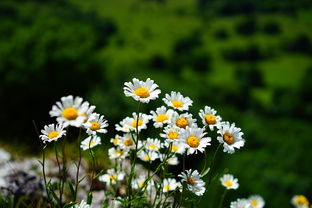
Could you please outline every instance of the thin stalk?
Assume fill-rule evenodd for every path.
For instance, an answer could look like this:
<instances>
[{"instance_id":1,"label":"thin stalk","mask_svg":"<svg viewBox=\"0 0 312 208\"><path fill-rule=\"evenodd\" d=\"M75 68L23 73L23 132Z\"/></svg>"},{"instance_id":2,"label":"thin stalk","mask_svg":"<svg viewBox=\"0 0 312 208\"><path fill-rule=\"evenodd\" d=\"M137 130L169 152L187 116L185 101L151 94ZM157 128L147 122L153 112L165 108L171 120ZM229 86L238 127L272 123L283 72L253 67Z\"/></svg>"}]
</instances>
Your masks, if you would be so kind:
<instances>
[{"instance_id":1,"label":"thin stalk","mask_svg":"<svg viewBox=\"0 0 312 208\"><path fill-rule=\"evenodd\" d=\"M91 143L93 139L93 138L92 136L89 142L89 153L91 156L92 160L91 175L91 183L89 191L89 193L91 193L93 185L94 178L95 166L95 161L94 152L91 150L90 145L91 147Z\"/></svg>"},{"instance_id":2,"label":"thin stalk","mask_svg":"<svg viewBox=\"0 0 312 208\"><path fill-rule=\"evenodd\" d=\"M221 208L223 204L225 196L226 196L227 190L228 189L225 189L221 197L220 202L218 208Z\"/></svg>"},{"instance_id":3,"label":"thin stalk","mask_svg":"<svg viewBox=\"0 0 312 208\"><path fill-rule=\"evenodd\" d=\"M62 206L62 194L61 189L62 177L60 163L59 161L57 147L55 142L54 145L54 146L56 158L58 166L59 172L59 190L60 188L59 193L59 199L60 197L59 206L61 208Z\"/></svg>"},{"instance_id":4,"label":"thin stalk","mask_svg":"<svg viewBox=\"0 0 312 208\"><path fill-rule=\"evenodd\" d=\"M206 188L210 185L212 178L212 174L214 166L216 156L218 152L222 145L222 143L220 143L217 148L214 154L211 162L210 167L208 182L206 186Z\"/></svg>"},{"instance_id":5,"label":"thin stalk","mask_svg":"<svg viewBox=\"0 0 312 208\"><path fill-rule=\"evenodd\" d=\"M81 163L82 155L80 146L81 140L81 128L79 129L78 144L79 156L77 168L76 177L75 187L74 196L74 200L72 201L76 201L77 197L78 188L79 182L79 172Z\"/></svg>"},{"instance_id":6,"label":"thin stalk","mask_svg":"<svg viewBox=\"0 0 312 208\"><path fill-rule=\"evenodd\" d=\"M61 191L62 196L64 192L64 187L66 179L66 161L67 163L66 159L65 146L66 141L64 138L62 146L62 159L63 165L62 174L63 176L62 175ZM67 131L68 133L68 128Z\"/></svg>"}]
</instances>

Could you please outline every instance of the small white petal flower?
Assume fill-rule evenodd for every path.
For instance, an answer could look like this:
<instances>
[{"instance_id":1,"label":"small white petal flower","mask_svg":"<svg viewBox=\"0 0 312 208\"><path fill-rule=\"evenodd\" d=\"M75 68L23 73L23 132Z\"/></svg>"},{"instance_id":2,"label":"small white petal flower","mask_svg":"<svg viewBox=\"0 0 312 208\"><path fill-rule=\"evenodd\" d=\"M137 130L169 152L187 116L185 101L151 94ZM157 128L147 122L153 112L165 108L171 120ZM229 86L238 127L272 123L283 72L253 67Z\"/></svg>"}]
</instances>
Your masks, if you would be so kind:
<instances>
[{"instance_id":1,"label":"small white petal flower","mask_svg":"<svg viewBox=\"0 0 312 208\"><path fill-rule=\"evenodd\" d=\"M140 175L138 179L137 177L134 181L133 179L132 186L135 189L139 189L146 188L147 191L150 191L154 183L153 180L149 180L149 181L145 183L145 182L148 177L144 175Z\"/></svg>"},{"instance_id":2,"label":"small white petal flower","mask_svg":"<svg viewBox=\"0 0 312 208\"><path fill-rule=\"evenodd\" d=\"M170 126L166 126L163 131L165 133L161 133L160 136L164 138L166 138L166 142L171 142L176 141L178 140L181 133L181 129L179 127L175 126L168 125Z\"/></svg>"},{"instance_id":3,"label":"small white petal flower","mask_svg":"<svg viewBox=\"0 0 312 208\"><path fill-rule=\"evenodd\" d=\"M169 109L168 111L165 106L162 106L158 108L157 107L156 111L151 111L150 113L152 114L154 123L154 127L157 128L162 128L164 124L168 124L171 120L171 116L173 112L173 110Z\"/></svg>"},{"instance_id":4,"label":"small white petal flower","mask_svg":"<svg viewBox=\"0 0 312 208\"><path fill-rule=\"evenodd\" d=\"M294 195L291 200L291 203L295 206L297 207L302 206L309 206L309 202L307 198L303 195Z\"/></svg>"},{"instance_id":5,"label":"small white petal flower","mask_svg":"<svg viewBox=\"0 0 312 208\"><path fill-rule=\"evenodd\" d=\"M105 185L116 184L117 181L120 181L124 179L125 174L122 172L116 172L115 169L108 169L106 174L103 175L99 177L99 181L104 182L107 184Z\"/></svg>"},{"instance_id":6,"label":"small white petal flower","mask_svg":"<svg viewBox=\"0 0 312 208\"><path fill-rule=\"evenodd\" d=\"M133 82L126 82L124 83L125 87L123 88L124 90L124 94L128 97L132 97L137 101L144 103L148 103L151 100L155 100L161 92L161 90L157 89L158 85L154 83L154 81L149 78L144 82L135 78L131 81Z\"/></svg>"},{"instance_id":7,"label":"small white petal flower","mask_svg":"<svg viewBox=\"0 0 312 208\"><path fill-rule=\"evenodd\" d=\"M66 130L65 132L63 124L51 124L49 125L45 125L43 130L41 130L42 135L40 135L41 140L42 138L43 143L49 142L56 141L63 136L66 135Z\"/></svg>"},{"instance_id":8,"label":"small white petal flower","mask_svg":"<svg viewBox=\"0 0 312 208\"><path fill-rule=\"evenodd\" d=\"M193 154L193 153L197 154L197 151L203 152L204 151L206 146L211 145L210 143L211 139L210 137L205 137L205 134L204 129L196 127L197 126L192 126L191 128L187 127L186 128L186 129L182 131L180 139L184 144L186 149L187 149L187 154Z\"/></svg>"},{"instance_id":9,"label":"small white petal flower","mask_svg":"<svg viewBox=\"0 0 312 208\"><path fill-rule=\"evenodd\" d=\"M176 141L169 143L167 143L167 142L162 145L166 148L168 148L170 145L171 147L171 151L177 154L184 154L185 150L185 144L183 143L179 140L180 141Z\"/></svg>"},{"instance_id":10,"label":"small white petal flower","mask_svg":"<svg viewBox=\"0 0 312 208\"><path fill-rule=\"evenodd\" d=\"M168 165L177 165L179 164L178 157L176 156L172 156L169 158L168 159L166 155L167 154L159 154L159 158L161 162L165 162L163 161L167 158L167 161Z\"/></svg>"},{"instance_id":11,"label":"small white petal flower","mask_svg":"<svg viewBox=\"0 0 312 208\"><path fill-rule=\"evenodd\" d=\"M248 198L248 199L251 206L251 208L263 208L265 204L265 202L263 198L261 196L257 195L253 195Z\"/></svg>"},{"instance_id":12,"label":"small white petal flower","mask_svg":"<svg viewBox=\"0 0 312 208\"><path fill-rule=\"evenodd\" d=\"M88 137L82 141L80 147L84 150L88 150L90 147L90 149L96 146L101 144L101 140L100 137L96 136L90 136Z\"/></svg>"},{"instance_id":13,"label":"small white petal flower","mask_svg":"<svg viewBox=\"0 0 312 208\"><path fill-rule=\"evenodd\" d=\"M239 179L234 178L233 175L229 174L224 174L220 179L222 185L227 189L237 189L239 187L238 180Z\"/></svg>"},{"instance_id":14,"label":"small white petal flower","mask_svg":"<svg viewBox=\"0 0 312 208\"><path fill-rule=\"evenodd\" d=\"M88 122L87 121L92 114L96 107L94 105L90 105L89 102L85 101L86 102L83 102L80 108L80 111L83 113L80 115L85 116L84 122Z\"/></svg>"},{"instance_id":15,"label":"small white petal flower","mask_svg":"<svg viewBox=\"0 0 312 208\"><path fill-rule=\"evenodd\" d=\"M236 201L232 202L231 201L230 208L251 208L251 206L248 200L244 199L237 199Z\"/></svg>"},{"instance_id":16,"label":"small white petal flower","mask_svg":"<svg viewBox=\"0 0 312 208\"><path fill-rule=\"evenodd\" d=\"M175 189L181 184L175 180L177 179L171 178L165 178L163 181L163 191L164 193L175 190Z\"/></svg>"},{"instance_id":17,"label":"small white petal flower","mask_svg":"<svg viewBox=\"0 0 312 208\"><path fill-rule=\"evenodd\" d=\"M160 140L157 139L147 138L146 141L139 141L139 145L138 145L140 149L143 146L146 150L151 151L159 151L160 147L161 149L161 144Z\"/></svg>"},{"instance_id":18,"label":"small white petal flower","mask_svg":"<svg viewBox=\"0 0 312 208\"><path fill-rule=\"evenodd\" d=\"M121 141L119 145L120 148L123 149L135 149L135 142L133 141L132 136L131 134L124 134L124 135L121 139Z\"/></svg>"},{"instance_id":19,"label":"small white petal flower","mask_svg":"<svg viewBox=\"0 0 312 208\"><path fill-rule=\"evenodd\" d=\"M171 124L176 126L182 129L185 129L188 125L189 127L195 125L196 125L196 119L194 119L192 118L192 114L186 113L180 115L176 112L175 111L172 115Z\"/></svg>"},{"instance_id":20,"label":"small white petal flower","mask_svg":"<svg viewBox=\"0 0 312 208\"><path fill-rule=\"evenodd\" d=\"M189 106L191 106L193 102L189 97L183 97L180 92L174 92L172 91L170 95L168 94L165 95L165 99L164 97L163 100L167 106L172 107L180 111L189 110Z\"/></svg>"},{"instance_id":21,"label":"small white petal flower","mask_svg":"<svg viewBox=\"0 0 312 208\"><path fill-rule=\"evenodd\" d=\"M79 204L74 206L74 208L92 208L92 206L88 204L87 205L87 201L86 203L83 199Z\"/></svg>"},{"instance_id":22,"label":"small white petal flower","mask_svg":"<svg viewBox=\"0 0 312 208\"><path fill-rule=\"evenodd\" d=\"M118 135L115 135L115 137L110 139L110 142L114 144L115 146L119 146L122 141L122 137Z\"/></svg>"},{"instance_id":23,"label":"small white petal flower","mask_svg":"<svg viewBox=\"0 0 312 208\"><path fill-rule=\"evenodd\" d=\"M221 143L223 143L223 151L231 154L235 152L235 148L240 149L240 147L243 147L245 143L245 141L242 137L243 133L242 133L240 128L235 127L235 126L234 122L231 126L229 122L224 122L220 124L222 125L217 126L219 130L216 132L221 135L217 137L217 140Z\"/></svg>"},{"instance_id":24,"label":"small white petal flower","mask_svg":"<svg viewBox=\"0 0 312 208\"><path fill-rule=\"evenodd\" d=\"M141 151L138 156L141 160L147 162L151 162L159 158L159 155L154 151Z\"/></svg>"},{"instance_id":25,"label":"small white petal flower","mask_svg":"<svg viewBox=\"0 0 312 208\"><path fill-rule=\"evenodd\" d=\"M219 126L222 119L219 115L216 115L217 111L214 109L208 106L205 106L204 110L200 110L199 115L202 120L203 125L207 126L207 124L212 132L214 128L214 127Z\"/></svg>"},{"instance_id":26,"label":"small white petal flower","mask_svg":"<svg viewBox=\"0 0 312 208\"><path fill-rule=\"evenodd\" d=\"M87 133L90 135L95 135L97 133L107 133L107 130L105 129L108 125L107 120L105 120L103 115L100 116L99 114L93 113L89 118L86 123L83 124L83 126L87 129Z\"/></svg>"},{"instance_id":27,"label":"small white petal flower","mask_svg":"<svg viewBox=\"0 0 312 208\"><path fill-rule=\"evenodd\" d=\"M129 150L127 149L120 149L118 146L117 148L113 147L108 150L108 154L110 159L120 159L118 160L125 159L129 154Z\"/></svg>"},{"instance_id":28,"label":"small white petal flower","mask_svg":"<svg viewBox=\"0 0 312 208\"><path fill-rule=\"evenodd\" d=\"M139 112L139 116L137 120L137 114L133 112L132 117L127 117L120 122L120 124L116 124L116 129L117 131L121 131L125 133L129 133L131 131L136 131L136 128L138 128L139 133L142 129L146 129L147 128L147 124L151 118L152 117L146 114L140 113Z\"/></svg>"},{"instance_id":29,"label":"small white petal flower","mask_svg":"<svg viewBox=\"0 0 312 208\"><path fill-rule=\"evenodd\" d=\"M205 182L202 180L200 175L197 170L193 171L190 169L188 170L187 170L178 175L178 176L182 178L181 180L182 182L186 182L188 190L189 190L199 196L203 195L206 189L205 188Z\"/></svg>"},{"instance_id":30,"label":"small white petal flower","mask_svg":"<svg viewBox=\"0 0 312 208\"><path fill-rule=\"evenodd\" d=\"M69 96L63 97L61 98L61 102L56 102L56 105L52 105L52 109L49 113L51 117L57 117L57 121L58 123L62 123L65 127L70 126L81 127L84 122L86 118L85 106L84 108L82 108L83 104L82 105L83 99L79 97L72 98L74 97L70 94Z\"/></svg>"}]
</instances>

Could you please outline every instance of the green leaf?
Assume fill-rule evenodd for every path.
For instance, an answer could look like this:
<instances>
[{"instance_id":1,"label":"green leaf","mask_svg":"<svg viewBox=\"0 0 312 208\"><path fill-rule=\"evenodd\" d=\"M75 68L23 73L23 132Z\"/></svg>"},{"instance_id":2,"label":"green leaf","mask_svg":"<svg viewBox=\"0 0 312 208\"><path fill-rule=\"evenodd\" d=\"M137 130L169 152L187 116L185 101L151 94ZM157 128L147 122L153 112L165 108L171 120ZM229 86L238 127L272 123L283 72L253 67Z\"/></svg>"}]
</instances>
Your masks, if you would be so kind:
<instances>
[{"instance_id":1,"label":"green leaf","mask_svg":"<svg viewBox=\"0 0 312 208\"><path fill-rule=\"evenodd\" d=\"M68 204L63 207L64 208L68 208L72 207L78 203L76 202L72 202Z\"/></svg>"},{"instance_id":2,"label":"green leaf","mask_svg":"<svg viewBox=\"0 0 312 208\"><path fill-rule=\"evenodd\" d=\"M95 175L93 179L95 179L102 175L104 172L104 170L102 170L97 174Z\"/></svg>"},{"instance_id":3,"label":"green leaf","mask_svg":"<svg viewBox=\"0 0 312 208\"><path fill-rule=\"evenodd\" d=\"M201 175L201 177L203 177L209 173L210 169L210 167L208 167Z\"/></svg>"},{"instance_id":4,"label":"green leaf","mask_svg":"<svg viewBox=\"0 0 312 208\"><path fill-rule=\"evenodd\" d=\"M87 199L87 204L91 204L92 202L93 197L92 192L89 192Z\"/></svg>"}]
</instances>

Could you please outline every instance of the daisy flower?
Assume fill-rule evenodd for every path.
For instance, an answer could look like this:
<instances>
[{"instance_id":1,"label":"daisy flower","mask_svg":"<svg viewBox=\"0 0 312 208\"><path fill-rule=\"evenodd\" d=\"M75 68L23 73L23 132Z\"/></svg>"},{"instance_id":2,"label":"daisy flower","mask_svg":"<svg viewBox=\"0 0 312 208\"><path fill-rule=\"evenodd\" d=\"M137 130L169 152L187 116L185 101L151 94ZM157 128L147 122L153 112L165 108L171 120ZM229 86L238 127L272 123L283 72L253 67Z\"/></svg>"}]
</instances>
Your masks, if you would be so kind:
<instances>
[{"instance_id":1,"label":"daisy flower","mask_svg":"<svg viewBox=\"0 0 312 208\"><path fill-rule=\"evenodd\" d=\"M51 124L49 125L45 125L43 130L41 130L42 135L40 135L41 140L42 138L43 143L49 142L56 141L63 136L66 135L66 131L64 130L64 126L61 124Z\"/></svg>"},{"instance_id":2,"label":"daisy flower","mask_svg":"<svg viewBox=\"0 0 312 208\"><path fill-rule=\"evenodd\" d=\"M160 106L162 107L157 108L156 111L151 111L150 113L152 114L154 123L154 127L157 128L162 128L164 124L168 124L170 122L172 113L173 113L173 110L169 109L168 111L165 106Z\"/></svg>"},{"instance_id":3,"label":"daisy flower","mask_svg":"<svg viewBox=\"0 0 312 208\"><path fill-rule=\"evenodd\" d=\"M168 165L178 165L179 163L178 158L177 156L173 156L169 158L167 158L167 161ZM162 163L166 157L166 154L159 154L159 158Z\"/></svg>"},{"instance_id":4,"label":"daisy flower","mask_svg":"<svg viewBox=\"0 0 312 208\"><path fill-rule=\"evenodd\" d=\"M105 120L103 115L100 116L100 114L94 113L89 117L89 118L86 123L83 124L83 125L87 130L86 132L90 135L95 135L97 133L107 133L107 130L105 129L108 125L107 120Z\"/></svg>"},{"instance_id":5,"label":"daisy flower","mask_svg":"<svg viewBox=\"0 0 312 208\"><path fill-rule=\"evenodd\" d=\"M189 97L183 97L180 92L174 92L172 91L170 95L168 94L165 95L165 99L164 97L163 100L167 106L172 107L180 111L188 110L189 108L189 106L191 106L193 102Z\"/></svg>"},{"instance_id":6,"label":"daisy flower","mask_svg":"<svg viewBox=\"0 0 312 208\"><path fill-rule=\"evenodd\" d=\"M163 131L165 133L161 133L160 136L161 137L166 138L166 141L169 142L177 141L179 138L181 130L179 127L175 126L174 126L168 125L170 126L166 126Z\"/></svg>"},{"instance_id":7,"label":"daisy flower","mask_svg":"<svg viewBox=\"0 0 312 208\"><path fill-rule=\"evenodd\" d=\"M171 123L176 126L182 129L184 129L188 126L192 126L192 125L196 124L196 119L194 119L192 118L192 114L186 113L180 115L176 112L175 111L172 115Z\"/></svg>"},{"instance_id":8,"label":"daisy flower","mask_svg":"<svg viewBox=\"0 0 312 208\"><path fill-rule=\"evenodd\" d=\"M129 154L129 150L127 149L123 149L123 150L118 147L117 148L113 147L108 150L108 154L110 159L125 159Z\"/></svg>"},{"instance_id":9,"label":"daisy flower","mask_svg":"<svg viewBox=\"0 0 312 208\"><path fill-rule=\"evenodd\" d=\"M154 151L141 151L138 156L141 160L147 162L151 162L159 158L159 155Z\"/></svg>"},{"instance_id":10,"label":"daisy flower","mask_svg":"<svg viewBox=\"0 0 312 208\"><path fill-rule=\"evenodd\" d=\"M236 201L232 202L231 201L230 208L251 208L251 206L248 200L244 199L237 199Z\"/></svg>"},{"instance_id":11,"label":"daisy flower","mask_svg":"<svg viewBox=\"0 0 312 208\"><path fill-rule=\"evenodd\" d=\"M90 103L86 101L83 103L82 104L80 109L82 110L80 111L84 113L80 114L85 117L84 122L84 123L87 122L87 121L92 114L96 107L96 106L88 104Z\"/></svg>"},{"instance_id":12,"label":"daisy flower","mask_svg":"<svg viewBox=\"0 0 312 208\"><path fill-rule=\"evenodd\" d=\"M122 131L126 133L130 132L131 131L136 131L136 128L138 128L139 133L142 129L146 129L147 127L147 123L148 123L151 116L148 115L143 113L139 113L139 117L137 119L137 114L133 112L132 117L127 117L120 122L120 124L116 124L116 130L118 131Z\"/></svg>"},{"instance_id":13,"label":"daisy flower","mask_svg":"<svg viewBox=\"0 0 312 208\"><path fill-rule=\"evenodd\" d=\"M217 133L221 135L217 137L217 140L221 143L223 143L223 151L231 154L235 152L235 148L239 149L244 146L245 141L242 137L243 133L242 133L240 128L235 127L235 126L234 122L231 126L229 122L223 122L222 124L218 126L218 130Z\"/></svg>"},{"instance_id":14,"label":"daisy flower","mask_svg":"<svg viewBox=\"0 0 312 208\"><path fill-rule=\"evenodd\" d=\"M135 143L132 138L131 134L124 134L124 135L121 139L121 141L119 145L121 149L134 149L135 147Z\"/></svg>"},{"instance_id":15,"label":"daisy flower","mask_svg":"<svg viewBox=\"0 0 312 208\"><path fill-rule=\"evenodd\" d=\"M206 146L211 145L209 142L211 141L211 138L209 137L205 137L205 134L204 129L196 127L197 126L192 126L191 128L187 127L186 128L186 129L182 131L181 137L180 141L184 143L185 147L187 150L187 155L195 153L196 155L197 153L197 151L203 152L204 151Z\"/></svg>"},{"instance_id":16,"label":"daisy flower","mask_svg":"<svg viewBox=\"0 0 312 208\"><path fill-rule=\"evenodd\" d=\"M135 190L136 189L146 188L147 191L151 190L152 187L154 183L153 180L149 180L147 183L143 183L146 181L147 177L148 176L142 175L139 176L139 177L134 180L133 179L132 186Z\"/></svg>"},{"instance_id":17,"label":"daisy flower","mask_svg":"<svg viewBox=\"0 0 312 208\"><path fill-rule=\"evenodd\" d=\"M92 206L88 204L87 205L87 201L86 203L83 199L79 204L74 206L74 208L92 208Z\"/></svg>"},{"instance_id":18,"label":"daisy flower","mask_svg":"<svg viewBox=\"0 0 312 208\"><path fill-rule=\"evenodd\" d=\"M253 195L249 197L248 200L251 206L251 208L263 208L265 204L265 202L263 198L261 196L257 195Z\"/></svg>"},{"instance_id":19,"label":"daisy flower","mask_svg":"<svg viewBox=\"0 0 312 208\"><path fill-rule=\"evenodd\" d=\"M123 87L125 96L129 97L133 97L135 100L143 103L147 103L151 100L155 100L161 92L161 90L157 89L158 85L154 83L154 81L149 78L144 82L135 78L131 81L133 82L125 82L124 85L125 86L124 89Z\"/></svg>"},{"instance_id":20,"label":"daisy flower","mask_svg":"<svg viewBox=\"0 0 312 208\"><path fill-rule=\"evenodd\" d=\"M292 197L291 202L294 206L298 207L299 206L309 206L309 202L307 198L303 195L296 195Z\"/></svg>"},{"instance_id":21,"label":"daisy flower","mask_svg":"<svg viewBox=\"0 0 312 208\"><path fill-rule=\"evenodd\" d=\"M110 142L114 144L115 146L119 146L122 141L122 137L118 135L115 135L115 137L110 139Z\"/></svg>"},{"instance_id":22,"label":"daisy flower","mask_svg":"<svg viewBox=\"0 0 312 208\"><path fill-rule=\"evenodd\" d=\"M103 175L99 177L99 181L104 182L108 185L112 184L116 184L117 181L120 181L124 179L125 174L122 172L116 172L115 169L108 169L106 174Z\"/></svg>"},{"instance_id":23,"label":"daisy flower","mask_svg":"<svg viewBox=\"0 0 312 208\"><path fill-rule=\"evenodd\" d=\"M197 170L193 171L191 169L187 170L177 176L182 178L181 181L186 183L187 185L188 190L189 190L199 196L203 195L206 189L205 188L205 183L200 177L200 175Z\"/></svg>"},{"instance_id":24,"label":"daisy flower","mask_svg":"<svg viewBox=\"0 0 312 208\"><path fill-rule=\"evenodd\" d=\"M180 184L175 180L177 179L171 178L165 178L163 181L163 191L164 193L175 190Z\"/></svg>"},{"instance_id":25,"label":"daisy flower","mask_svg":"<svg viewBox=\"0 0 312 208\"><path fill-rule=\"evenodd\" d=\"M234 178L233 175L229 174L224 174L220 179L221 183L225 188L229 190L230 189L237 189L239 187L238 180L239 179Z\"/></svg>"},{"instance_id":26,"label":"daisy flower","mask_svg":"<svg viewBox=\"0 0 312 208\"><path fill-rule=\"evenodd\" d=\"M90 147L90 149L96 146L101 144L101 140L100 137L99 137L95 135L96 136L90 136L83 140L81 143L80 147L84 150L88 150Z\"/></svg>"},{"instance_id":27,"label":"daisy flower","mask_svg":"<svg viewBox=\"0 0 312 208\"><path fill-rule=\"evenodd\" d=\"M142 141L139 141L139 145L138 145L140 149L143 145L145 149L151 151L158 151L161 147L161 145L160 140L157 139L147 138L146 141L140 142Z\"/></svg>"},{"instance_id":28,"label":"daisy flower","mask_svg":"<svg viewBox=\"0 0 312 208\"><path fill-rule=\"evenodd\" d=\"M203 125L208 125L211 131L213 131L214 127L215 127L220 124L220 123L222 119L219 115L216 115L217 111L214 109L208 106L205 106L204 110L200 110L199 115L202 120Z\"/></svg>"},{"instance_id":29,"label":"daisy flower","mask_svg":"<svg viewBox=\"0 0 312 208\"><path fill-rule=\"evenodd\" d=\"M57 117L56 119L58 123L63 123L64 127L70 126L81 127L81 126L86 118L85 113L87 112L84 112L85 108L81 108L83 100L83 99L77 96L78 97L73 98L73 97L74 96L71 95L64 97L61 98L61 102L56 102L56 105L52 105L52 109L49 113L51 117Z\"/></svg>"},{"instance_id":30,"label":"daisy flower","mask_svg":"<svg viewBox=\"0 0 312 208\"><path fill-rule=\"evenodd\" d=\"M170 145L171 143L171 151L177 154L183 154L185 151L185 147L184 143L183 143L180 141L173 141L175 142L168 143L164 143L163 146L164 147L168 148Z\"/></svg>"}]
</instances>

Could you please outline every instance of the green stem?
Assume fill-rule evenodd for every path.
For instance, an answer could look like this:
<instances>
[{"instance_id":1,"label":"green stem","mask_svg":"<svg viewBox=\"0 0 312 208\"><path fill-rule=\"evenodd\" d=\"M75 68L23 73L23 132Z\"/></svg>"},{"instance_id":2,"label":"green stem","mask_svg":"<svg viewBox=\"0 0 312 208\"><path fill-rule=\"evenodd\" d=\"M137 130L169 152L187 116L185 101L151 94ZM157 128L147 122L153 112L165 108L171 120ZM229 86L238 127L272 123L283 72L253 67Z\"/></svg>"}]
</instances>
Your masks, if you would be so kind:
<instances>
[{"instance_id":1,"label":"green stem","mask_svg":"<svg viewBox=\"0 0 312 208\"><path fill-rule=\"evenodd\" d=\"M62 206L62 194L61 189L62 177L60 164L58 156L57 146L55 142L54 145L54 146L56 158L58 166L59 172L59 199L60 197L59 206L61 208Z\"/></svg>"},{"instance_id":2,"label":"green stem","mask_svg":"<svg viewBox=\"0 0 312 208\"><path fill-rule=\"evenodd\" d=\"M223 204L225 196L227 192L227 189L225 189L221 197L221 198L218 208L221 208Z\"/></svg>"},{"instance_id":3,"label":"green stem","mask_svg":"<svg viewBox=\"0 0 312 208\"><path fill-rule=\"evenodd\" d=\"M82 157L80 145L81 141L81 128L79 129L78 144L79 156L77 168L76 177L75 188L74 195L74 199L73 201L75 202L77 198L78 187L79 183L79 173L81 162Z\"/></svg>"},{"instance_id":4,"label":"green stem","mask_svg":"<svg viewBox=\"0 0 312 208\"><path fill-rule=\"evenodd\" d=\"M216 156L219 151L220 147L221 149L222 143L220 143L217 148L214 154L210 165L210 169L209 173L208 180L206 187L206 188L210 185L212 178L212 174L214 166Z\"/></svg>"},{"instance_id":5,"label":"green stem","mask_svg":"<svg viewBox=\"0 0 312 208\"><path fill-rule=\"evenodd\" d=\"M91 143L93 139L93 138L92 136L89 142L89 149L88 147L89 151L89 155L90 154L92 159L91 174L91 182L90 186L89 193L91 193L93 185L94 177L95 165L95 161L94 152L91 150L90 145L91 147Z\"/></svg>"}]
</instances>

